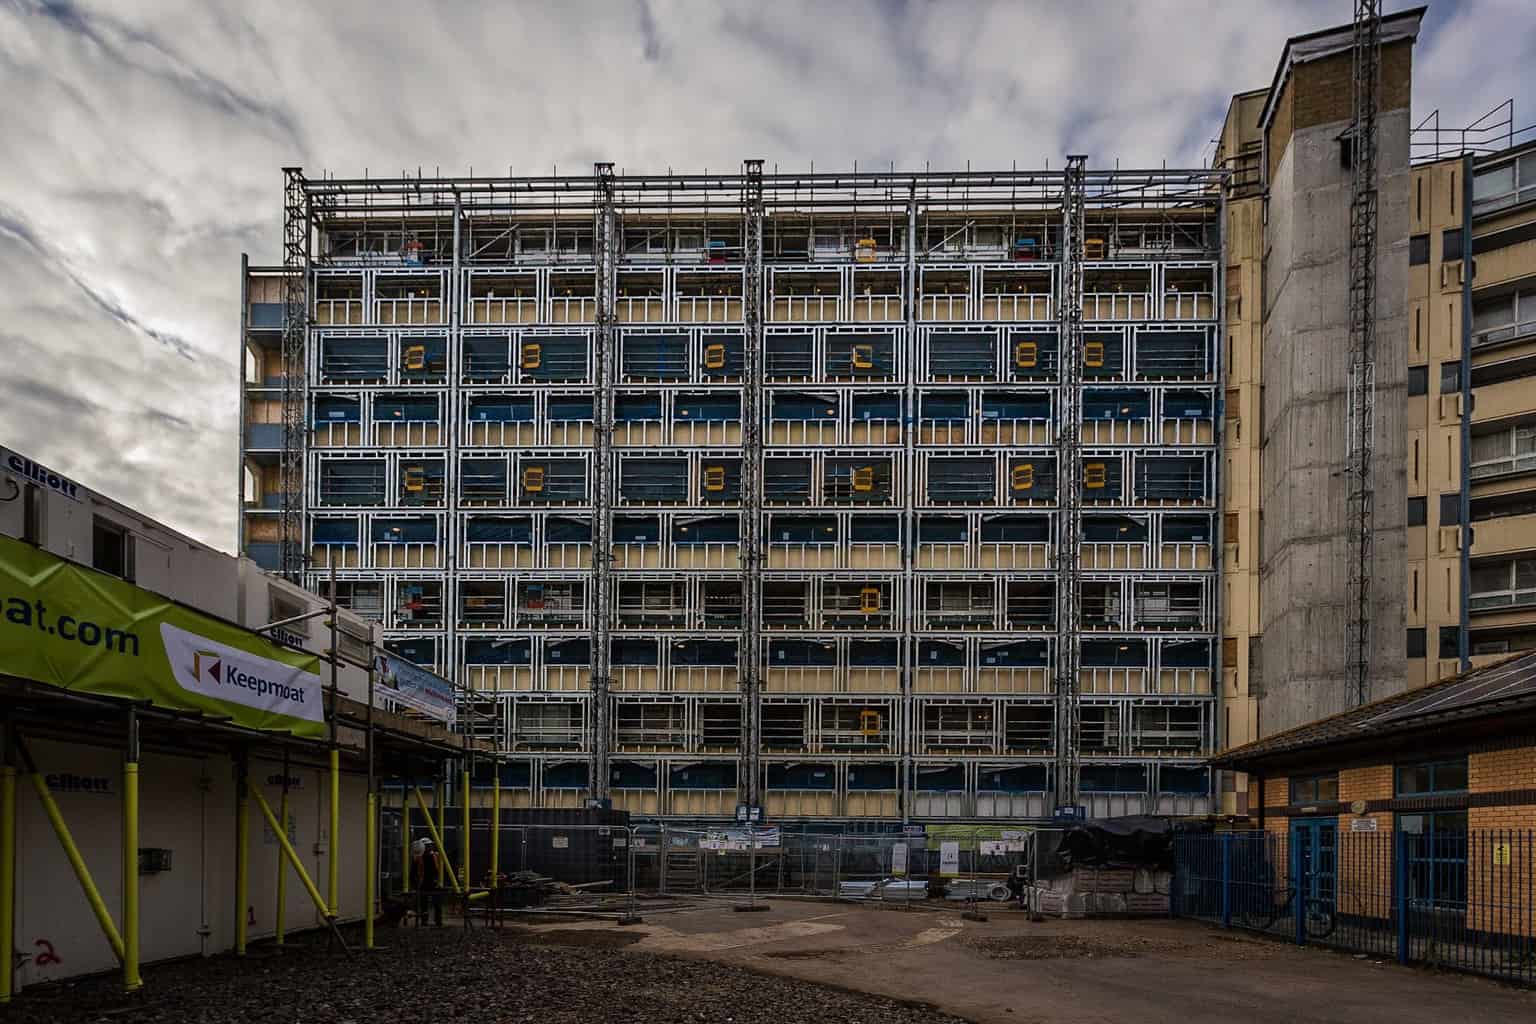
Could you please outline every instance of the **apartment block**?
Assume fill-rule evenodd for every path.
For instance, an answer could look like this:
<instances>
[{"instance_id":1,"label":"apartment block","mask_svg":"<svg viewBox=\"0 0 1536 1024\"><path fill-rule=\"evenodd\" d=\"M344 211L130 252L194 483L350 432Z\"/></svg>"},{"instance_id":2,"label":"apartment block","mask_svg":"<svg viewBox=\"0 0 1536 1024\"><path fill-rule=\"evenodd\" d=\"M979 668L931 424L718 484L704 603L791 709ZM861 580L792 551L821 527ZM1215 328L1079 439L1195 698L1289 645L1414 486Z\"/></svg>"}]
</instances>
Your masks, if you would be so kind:
<instances>
[{"instance_id":1,"label":"apartment block","mask_svg":"<svg viewBox=\"0 0 1536 1024\"><path fill-rule=\"evenodd\" d=\"M1041 819L1054 813L1066 772L1086 813L1202 813L1212 805L1206 758L1219 746L1222 205L1218 171L1095 171L1078 162L1074 171L776 175L749 161L740 174L523 178L353 181L290 175L287 265L245 269L241 549L274 571L286 570L381 624L392 649L474 688L484 735L503 751L503 789L518 806L571 807L597 797L642 814L715 819L750 801L775 820Z\"/></svg>"}]
</instances>

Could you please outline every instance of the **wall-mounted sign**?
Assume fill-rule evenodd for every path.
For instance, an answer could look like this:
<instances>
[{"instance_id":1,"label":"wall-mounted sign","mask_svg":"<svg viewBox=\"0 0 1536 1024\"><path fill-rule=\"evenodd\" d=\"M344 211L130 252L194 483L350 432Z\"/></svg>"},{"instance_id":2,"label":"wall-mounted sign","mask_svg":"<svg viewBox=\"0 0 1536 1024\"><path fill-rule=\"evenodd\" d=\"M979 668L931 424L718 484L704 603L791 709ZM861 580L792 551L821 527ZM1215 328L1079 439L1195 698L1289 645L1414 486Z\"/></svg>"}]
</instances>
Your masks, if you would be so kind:
<instances>
[{"instance_id":1,"label":"wall-mounted sign","mask_svg":"<svg viewBox=\"0 0 1536 1024\"><path fill-rule=\"evenodd\" d=\"M1378 823L1376 818L1355 818L1350 821L1350 832L1376 832L1378 829Z\"/></svg>"},{"instance_id":2,"label":"wall-mounted sign","mask_svg":"<svg viewBox=\"0 0 1536 1024\"><path fill-rule=\"evenodd\" d=\"M382 653L375 658L376 681L383 695L396 702L451 727L457 718L453 687L447 680L402 658Z\"/></svg>"},{"instance_id":3,"label":"wall-mounted sign","mask_svg":"<svg viewBox=\"0 0 1536 1024\"><path fill-rule=\"evenodd\" d=\"M9 470L24 478L76 502L80 501L80 488L75 482L23 456L0 447L0 462Z\"/></svg>"}]
</instances>

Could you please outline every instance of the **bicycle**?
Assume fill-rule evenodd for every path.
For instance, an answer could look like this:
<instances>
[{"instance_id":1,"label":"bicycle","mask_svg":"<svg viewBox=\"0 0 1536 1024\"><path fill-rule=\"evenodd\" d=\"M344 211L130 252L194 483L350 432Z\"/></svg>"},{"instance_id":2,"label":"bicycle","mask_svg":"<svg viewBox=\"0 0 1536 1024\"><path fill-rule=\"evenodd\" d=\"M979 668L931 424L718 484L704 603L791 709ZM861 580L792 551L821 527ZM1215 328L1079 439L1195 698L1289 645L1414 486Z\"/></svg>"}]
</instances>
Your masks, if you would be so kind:
<instances>
[{"instance_id":1,"label":"bicycle","mask_svg":"<svg viewBox=\"0 0 1536 1024\"><path fill-rule=\"evenodd\" d=\"M1266 889L1257 899L1245 900L1238 917L1246 927L1258 930L1269 930L1279 919L1291 917L1294 913L1293 907L1298 891L1295 887L1288 886L1278 889ZM1318 939L1325 938L1333 932L1337 924L1336 915L1330 901L1310 897L1305 903L1304 928L1307 936Z\"/></svg>"}]
</instances>

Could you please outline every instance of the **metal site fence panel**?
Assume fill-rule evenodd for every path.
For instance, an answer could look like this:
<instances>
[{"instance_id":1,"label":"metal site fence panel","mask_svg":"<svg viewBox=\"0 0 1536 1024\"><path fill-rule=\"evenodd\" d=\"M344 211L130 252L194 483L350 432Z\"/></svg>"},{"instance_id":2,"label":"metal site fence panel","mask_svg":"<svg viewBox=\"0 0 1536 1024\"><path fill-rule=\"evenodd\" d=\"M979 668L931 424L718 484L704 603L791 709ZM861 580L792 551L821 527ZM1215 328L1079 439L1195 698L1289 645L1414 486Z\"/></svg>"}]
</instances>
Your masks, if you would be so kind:
<instances>
[{"instance_id":1,"label":"metal site fence panel","mask_svg":"<svg viewBox=\"0 0 1536 1024\"><path fill-rule=\"evenodd\" d=\"M1526 984L1536 984L1536 831L1470 830L1455 827L1455 816L1401 815L1405 820L1393 831L1390 821L1367 819L1345 831L1332 819L1295 821L1288 832L1229 832L1175 836L1174 915L1278 935L1300 944L1317 944L1370 955L1484 974Z\"/></svg>"}]
</instances>

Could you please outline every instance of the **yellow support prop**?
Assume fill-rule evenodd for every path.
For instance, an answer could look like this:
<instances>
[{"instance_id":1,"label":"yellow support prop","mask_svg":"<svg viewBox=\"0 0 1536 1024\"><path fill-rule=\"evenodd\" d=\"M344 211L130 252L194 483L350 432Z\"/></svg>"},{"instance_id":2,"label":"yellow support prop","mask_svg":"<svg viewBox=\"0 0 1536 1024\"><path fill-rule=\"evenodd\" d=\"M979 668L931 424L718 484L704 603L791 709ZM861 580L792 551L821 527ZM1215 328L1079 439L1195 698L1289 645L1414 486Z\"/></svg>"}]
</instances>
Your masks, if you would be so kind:
<instances>
[{"instance_id":1,"label":"yellow support prop","mask_svg":"<svg viewBox=\"0 0 1536 1024\"><path fill-rule=\"evenodd\" d=\"M243 781L237 794L236 811L236 892L235 951L237 956L245 956L247 947L247 922L249 890L249 798L250 786L248 781Z\"/></svg>"},{"instance_id":2,"label":"yellow support prop","mask_svg":"<svg viewBox=\"0 0 1536 1024\"><path fill-rule=\"evenodd\" d=\"M285 945L286 878L288 869L280 857L277 864L274 945L281 947ZM289 797L288 788L285 784L280 798L279 817L285 828L289 818Z\"/></svg>"},{"instance_id":3,"label":"yellow support prop","mask_svg":"<svg viewBox=\"0 0 1536 1024\"><path fill-rule=\"evenodd\" d=\"M123 768L123 938L124 943L123 978L125 991L134 992L141 988L143 983L140 973L140 905L138 852L139 842L139 767L137 762L125 762Z\"/></svg>"},{"instance_id":4,"label":"yellow support prop","mask_svg":"<svg viewBox=\"0 0 1536 1024\"><path fill-rule=\"evenodd\" d=\"M42 774L34 771L30 774L33 785L86 898L119 963L124 962L125 954L123 940L116 926L51 793Z\"/></svg>"},{"instance_id":5,"label":"yellow support prop","mask_svg":"<svg viewBox=\"0 0 1536 1024\"><path fill-rule=\"evenodd\" d=\"M14 963L14 913L15 851L16 767L6 764L0 771L0 965L5 965L0 970L0 1005L10 1003L13 993L13 971L8 967Z\"/></svg>"},{"instance_id":6,"label":"yellow support prop","mask_svg":"<svg viewBox=\"0 0 1536 1024\"><path fill-rule=\"evenodd\" d=\"M433 841L439 852L444 849L440 832L429 811L419 787L415 787L414 793L426 819L427 825ZM442 861L443 867L447 874L453 891L457 894L462 893L462 889L447 857L443 856Z\"/></svg>"},{"instance_id":7,"label":"yellow support prop","mask_svg":"<svg viewBox=\"0 0 1536 1024\"><path fill-rule=\"evenodd\" d=\"M401 814L402 836L402 862L403 872L402 895L408 895L411 891L411 872L412 868L410 824L409 820L410 814L409 797L402 786L402 801Z\"/></svg>"},{"instance_id":8,"label":"yellow support prop","mask_svg":"<svg viewBox=\"0 0 1536 1024\"><path fill-rule=\"evenodd\" d=\"M470 850L471 821L470 798L471 794L470 785L470 773L466 770L461 773L462 801L463 808L462 813L461 859L462 867L461 875L467 888L472 886Z\"/></svg>"},{"instance_id":9,"label":"yellow support prop","mask_svg":"<svg viewBox=\"0 0 1536 1024\"><path fill-rule=\"evenodd\" d=\"M300 880L318 910L328 920L333 919L326 902L305 869L302 862L288 839L285 831L278 826L274 813L260 791L254 787L251 791L259 809L276 836L279 847Z\"/></svg>"},{"instance_id":10,"label":"yellow support prop","mask_svg":"<svg viewBox=\"0 0 1536 1024\"><path fill-rule=\"evenodd\" d=\"M375 794L369 793L366 800L365 847L365 899L364 942L365 948L374 949L375 904L377 896L377 799Z\"/></svg>"},{"instance_id":11,"label":"yellow support prop","mask_svg":"<svg viewBox=\"0 0 1536 1024\"><path fill-rule=\"evenodd\" d=\"M328 891L329 916L333 918L339 916L339 815L340 782L339 751L333 747L329 752L330 792L329 824Z\"/></svg>"},{"instance_id":12,"label":"yellow support prop","mask_svg":"<svg viewBox=\"0 0 1536 1024\"><path fill-rule=\"evenodd\" d=\"M499 820L500 808L499 765L493 780L492 793L491 834L490 846L491 872L491 883L493 887L497 886L499 877Z\"/></svg>"}]
</instances>

